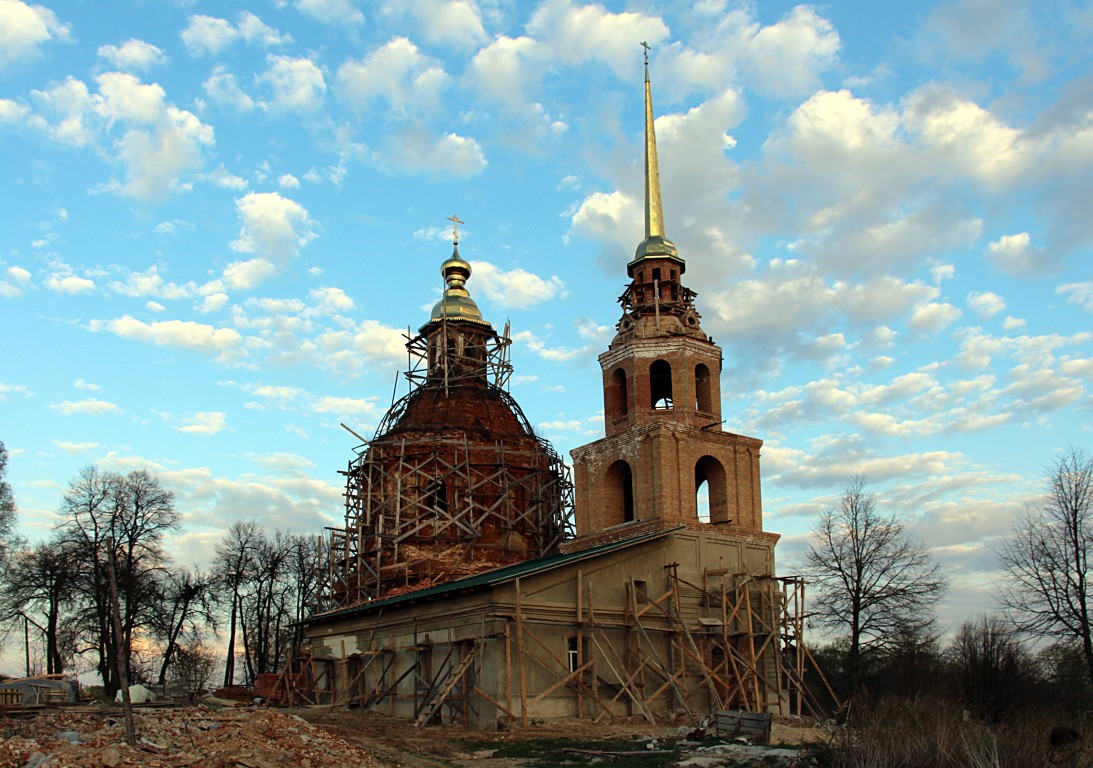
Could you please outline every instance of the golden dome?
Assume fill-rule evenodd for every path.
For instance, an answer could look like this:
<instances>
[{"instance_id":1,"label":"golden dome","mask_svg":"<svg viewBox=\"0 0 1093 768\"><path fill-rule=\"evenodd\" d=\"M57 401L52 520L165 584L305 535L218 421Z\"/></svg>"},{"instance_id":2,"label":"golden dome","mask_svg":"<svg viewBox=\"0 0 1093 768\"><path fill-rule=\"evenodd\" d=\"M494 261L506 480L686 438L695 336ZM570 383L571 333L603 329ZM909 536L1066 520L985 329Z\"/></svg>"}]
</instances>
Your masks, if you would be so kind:
<instances>
[{"instance_id":1,"label":"golden dome","mask_svg":"<svg viewBox=\"0 0 1093 768\"><path fill-rule=\"evenodd\" d=\"M442 320L470 322L489 326L488 322L483 319L481 312L464 286L472 271L471 265L460 256L456 245L451 256L441 266L441 273L445 280L446 286L443 297L434 306L426 326Z\"/></svg>"}]
</instances>

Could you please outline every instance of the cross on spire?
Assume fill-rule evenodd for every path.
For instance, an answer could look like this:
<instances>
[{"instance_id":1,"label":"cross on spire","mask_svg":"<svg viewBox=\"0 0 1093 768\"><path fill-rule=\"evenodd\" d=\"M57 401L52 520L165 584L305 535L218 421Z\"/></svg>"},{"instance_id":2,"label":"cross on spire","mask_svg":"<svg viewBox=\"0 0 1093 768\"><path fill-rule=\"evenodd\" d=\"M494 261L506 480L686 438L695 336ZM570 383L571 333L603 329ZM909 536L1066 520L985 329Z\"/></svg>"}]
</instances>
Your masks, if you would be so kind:
<instances>
[{"instance_id":1,"label":"cross on spire","mask_svg":"<svg viewBox=\"0 0 1093 768\"><path fill-rule=\"evenodd\" d=\"M459 219L457 214L453 214L453 215L446 218L453 223L453 242L457 245L459 241L459 236L458 225L466 222Z\"/></svg>"},{"instance_id":2,"label":"cross on spire","mask_svg":"<svg viewBox=\"0 0 1093 768\"><path fill-rule=\"evenodd\" d=\"M639 44L644 48L644 62L647 66L649 62L649 53L650 47L647 41L643 41Z\"/></svg>"}]
</instances>

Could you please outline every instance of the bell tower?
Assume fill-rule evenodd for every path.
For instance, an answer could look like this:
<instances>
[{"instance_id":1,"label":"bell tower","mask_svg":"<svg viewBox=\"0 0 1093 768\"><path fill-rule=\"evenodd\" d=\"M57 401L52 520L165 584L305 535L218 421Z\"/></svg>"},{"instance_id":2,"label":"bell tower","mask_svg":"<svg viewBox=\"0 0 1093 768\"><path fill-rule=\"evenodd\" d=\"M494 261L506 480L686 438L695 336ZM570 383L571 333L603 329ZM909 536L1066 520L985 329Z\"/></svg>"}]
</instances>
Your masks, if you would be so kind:
<instances>
[{"instance_id":1,"label":"bell tower","mask_svg":"<svg viewBox=\"0 0 1093 768\"><path fill-rule=\"evenodd\" d=\"M648 63L648 49L645 45L645 236L626 268L630 281L619 299L623 310L614 339L598 359L602 369L606 438L572 450L576 488L576 526L578 537L597 537L615 527L653 521L707 525L726 532L757 532L762 530L759 457L762 440L722 431L721 388L722 351L703 330L694 302L696 293L681 283L687 265L665 233ZM708 498L709 519L699 519L699 496Z\"/></svg>"}]
</instances>

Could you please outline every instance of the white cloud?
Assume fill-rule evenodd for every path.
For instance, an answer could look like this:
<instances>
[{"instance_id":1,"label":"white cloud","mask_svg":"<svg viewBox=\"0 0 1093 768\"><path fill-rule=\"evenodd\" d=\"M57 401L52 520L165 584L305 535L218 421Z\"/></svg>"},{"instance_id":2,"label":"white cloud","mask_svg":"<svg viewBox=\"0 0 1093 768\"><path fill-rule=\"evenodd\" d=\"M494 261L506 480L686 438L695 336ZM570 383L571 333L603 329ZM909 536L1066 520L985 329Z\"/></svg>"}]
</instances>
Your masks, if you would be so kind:
<instances>
[{"instance_id":1,"label":"white cloud","mask_svg":"<svg viewBox=\"0 0 1093 768\"><path fill-rule=\"evenodd\" d=\"M527 308L555 298L565 294L565 283L556 276L544 279L521 268L516 268L506 271L489 262L479 261L472 261L473 281L469 286L474 291L480 290L496 306L504 308Z\"/></svg>"},{"instance_id":2,"label":"white cloud","mask_svg":"<svg viewBox=\"0 0 1093 768\"><path fill-rule=\"evenodd\" d=\"M79 389L90 391L98 391L102 388L95 384L88 382L81 378L74 381L74 386Z\"/></svg>"},{"instance_id":3,"label":"white cloud","mask_svg":"<svg viewBox=\"0 0 1093 768\"><path fill-rule=\"evenodd\" d=\"M914 132L938 165L950 166L969 176L990 184L998 184L1012 180L1028 166L1032 159L1028 144L1022 140L1019 131L1004 124L985 109L944 88L927 86L915 92L906 100L904 122Z\"/></svg>"},{"instance_id":4,"label":"white cloud","mask_svg":"<svg viewBox=\"0 0 1093 768\"><path fill-rule=\"evenodd\" d=\"M471 62L470 69L476 92L507 105L511 108L522 108L528 98L527 94L538 82L542 75L542 68L539 63L542 47L541 43L529 37L512 38L499 35L492 43L476 53Z\"/></svg>"},{"instance_id":5,"label":"white cloud","mask_svg":"<svg viewBox=\"0 0 1093 768\"><path fill-rule=\"evenodd\" d=\"M322 287L310 291L309 296L321 313L333 315L349 311L354 307L354 302L342 289L334 287Z\"/></svg>"},{"instance_id":6,"label":"white cloud","mask_svg":"<svg viewBox=\"0 0 1093 768\"><path fill-rule=\"evenodd\" d=\"M224 270L222 276L225 283L230 287L237 290L251 290L278 273L278 268L271 262L262 257L243 261L232 262ZM217 294L213 294L208 303L203 305L203 309L216 310L223 304L223 300L216 298Z\"/></svg>"},{"instance_id":7,"label":"white cloud","mask_svg":"<svg viewBox=\"0 0 1093 768\"><path fill-rule=\"evenodd\" d=\"M379 414L379 410L374 402L368 399L344 397L327 396L317 399L310 408L316 413L331 414L343 416L362 416L373 417Z\"/></svg>"},{"instance_id":8,"label":"white cloud","mask_svg":"<svg viewBox=\"0 0 1093 768\"><path fill-rule=\"evenodd\" d=\"M262 254L248 261L234 263L225 269L224 278L236 287L248 288L253 287L285 267L314 236L311 220L307 210L300 204L276 192L260 193L252 192L236 200L236 207L242 223L239 237L231 243L232 249L244 253Z\"/></svg>"},{"instance_id":9,"label":"white cloud","mask_svg":"<svg viewBox=\"0 0 1093 768\"><path fill-rule=\"evenodd\" d=\"M237 41L242 40L248 44L269 47L279 46L293 41L289 33L282 33L264 23L258 16L248 11L243 11L238 16L238 23L234 25L226 19L197 14L190 16L186 27L180 35L188 51L195 56L217 56Z\"/></svg>"},{"instance_id":10,"label":"white cloud","mask_svg":"<svg viewBox=\"0 0 1093 768\"><path fill-rule=\"evenodd\" d=\"M99 448L101 444L94 442L73 442L54 439L51 442L61 450L66 453L71 454L77 454L84 453Z\"/></svg>"},{"instance_id":11,"label":"white cloud","mask_svg":"<svg viewBox=\"0 0 1093 768\"><path fill-rule=\"evenodd\" d=\"M999 296L992 292L973 292L968 294L967 299L968 304L977 314L980 318L989 318L994 316L1006 308L1005 301Z\"/></svg>"},{"instance_id":12,"label":"white cloud","mask_svg":"<svg viewBox=\"0 0 1093 768\"><path fill-rule=\"evenodd\" d=\"M352 0L295 0L294 6L301 12L322 23L334 26L347 25L356 26L364 23L365 18Z\"/></svg>"},{"instance_id":13,"label":"white cloud","mask_svg":"<svg viewBox=\"0 0 1093 768\"><path fill-rule=\"evenodd\" d=\"M199 412L184 421L188 422L174 428L180 432L201 435L214 435L224 430L227 425L225 412Z\"/></svg>"},{"instance_id":14,"label":"white cloud","mask_svg":"<svg viewBox=\"0 0 1093 768\"><path fill-rule=\"evenodd\" d=\"M217 55L242 36L240 32L226 19L197 14L189 16L187 27L180 33L182 39L189 52L196 56L210 56Z\"/></svg>"},{"instance_id":15,"label":"white cloud","mask_svg":"<svg viewBox=\"0 0 1093 768\"><path fill-rule=\"evenodd\" d=\"M464 48L479 44L488 38L483 26L478 7L472 0L389 0L383 6L382 12L387 15L402 16L408 15L413 19L415 28L426 42L433 44L449 44Z\"/></svg>"},{"instance_id":16,"label":"white cloud","mask_svg":"<svg viewBox=\"0 0 1093 768\"><path fill-rule=\"evenodd\" d=\"M463 176L470 176L481 172L488 165L482 148L475 139L451 133L435 138L422 131L406 130L398 135L392 148L393 153L390 159L400 167L410 171Z\"/></svg>"},{"instance_id":17,"label":"white cloud","mask_svg":"<svg viewBox=\"0 0 1093 768\"><path fill-rule=\"evenodd\" d=\"M595 354L596 345L588 345L574 349L563 346L553 347L549 346L540 338L530 331L519 331L512 336L514 341L521 342L527 345L530 350L542 358L552 362L564 362Z\"/></svg>"},{"instance_id":18,"label":"white cloud","mask_svg":"<svg viewBox=\"0 0 1093 768\"><path fill-rule=\"evenodd\" d=\"M163 88L157 84L146 84L130 73L107 72L95 77L99 92L91 94L85 84L71 77L43 91L31 91L31 97L38 104L40 115L35 115L30 124L63 144L80 147L102 143L100 149L120 164L126 176L125 182L113 182L107 187L125 195L144 200L162 200L172 192L188 188L182 178L187 173L200 167L203 162L202 149L214 143L213 128L202 123L194 114L168 104Z\"/></svg>"},{"instance_id":19,"label":"white cloud","mask_svg":"<svg viewBox=\"0 0 1093 768\"><path fill-rule=\"evenodd\" d=\"M930 334L935 333L956 321L961 316L961 311L952 305L944 302L930 302L916 306L909 322L909 327L918 332Z\"/></svg>"},{"instance_id":20,"label":"white cloud","mask_svg":"<svg viewBox=\"0 0 1093 768\"><path fill-rule=\"evenodd\" d=\"M789 95L803 92L817 83L819 73L833 65L841 44L839 36L830 22L816 14L815 9L799 4L783 20L766 27L751 26L748 31L754 30L744 49L744 66L757 78L759 87L781 94Z\"/></svg>"},{"instance_id":21,"label":"white cloud","mask_svg":"<svg viewBox=\"0 0 1093 768\"><path fill-rule=\"evenodd\" d=\"M114 414L122 414L122 409L114 403L99 399L87 399L80 401L65 401L52 404L51 408L62 415L85 414L95 415Z\"/></svg>"},{"instance_id":22,"label":"white cloud","mask_svg":"<svg viewBox=\"0 0 1093 768\"><path fill-rule=\"evenodd\" d=\"M820 75L836 63L841 41L831 22L820 16L809 6L799 5L774 24L764 26L756 20L754 8L731 6L718 18L710 18L707 33L691 35L687 45L677 41L665 47L658 60L658 72L663 72L667 82L683 89L698 88L716 92L741 82L752 88L779 96L789 96L805 93L819 82Z\"/></svg>"},{"instance_id":23,"label":"white cloud","mask_svg":"<svg viewBox=\"0 0 1093 768\"><path fill-rule=\"evenodd\" d=\"M98 50L98 55L112 64L119 69L128 71L132 70L145 71L157 66L161 66L167 63L167 57L161 49L154 45L132 37L120 46L110 45L101 46Z\"/></svg>"},{"instance_id":24,"label":"white cloud","mask_svg":"<svg viewBox=\"0 0 1093 768\"><path fill-rule=\"evenodd\" d=\"M1065 296L1069 303L1076 303L1083 307L1086 311L1093 312L1093 282L1084 282L1080 283L1071 283L1058 286L1056 292L1058 295Z\"/></svg>"},{"instance_id":25,"label":"white cloud","mask_svg":"<svg viewBox=\"0 0 1093 768\"><path fill-rule=\"evenodd\" d=\"M193 284L181 285L165 281L159 273L159 267L154 265L144 272L131 272L126 275L124 281L114 281L110 287L116 293L134 298L147 297L154 297L172 300L190 297L196 288Z\"/></svg>"},{"instance_id":26,"label":"white cloud","mask_svg":"<svg viewBox=\"0 0 1093 768\"><path fill-rule=\"evenodd\" d=\"M294 189L300 187L300 183L298 178L291 174L283 174L278 179L278 185L283 189Z\"/></svg>"},{"instance_id":27,"label":"white cloud","mask_svg":"<svg viewBox=\"0 0 1093 768\"><path fill-rule=\"evenodd\" d=\"M262 104L273 112L315 112L321 107L326 88L326 84L321 70L311 59L304 57L297 58L280 55L267 56L268 69L259 77L259 81L269 85L272 91L272 100Z\"/></svg>"},{"instance_id":28,"label":"white cloud","mask_svg":"<svg viewBox=\"0 0 1093 768\"><path fill-rule=\"evenodd\" d=\"M994 265L1006 273L1018 276L1032 276L1041 272L1041 265L1038 260L1036 251L1031 246L1031 238L1027 231L1013 235L1004 235L997 240L989 243L987 256Z\"/></svg>"},{"instance_id":29,"label":"white cloud","mask_svg":"<svg viewBox=\"0 0 1093 768\"><path fill-rule=\"evenodd\" d=\"M290 33L282 33L266 24L256 15L248 11L244 11L239 14L237 28L243 39L250 44L260 44L267 47L277 46L293 42Z\"/></svg>"},{"instance_id":30,"label":"white cloud","mask_svg":"<svg viewBox=\"0 0 1093 768\"><path fill-rule=\"evenodd\" d=\"M538 8L527 25L528 34L541 40L549 51L551 59L568 64L578 64L591 60L603 62L622 78L635 71L638 58L637 41L644 40L655 46L668 37L670 31L661 19L632 11L612 13L599 4L574 6L569 0L546 0Z\"/></svg>"},{"instance_id":31,"label":"white cloud","mask_svg":"<svg viewBox=\"0 0 1093 768\"><path fill-rule=\"evenodd\" d=\"M191 321L171 320L146 323L127 315L108 321L92 320L88 328L93 331L107 331L124 338L141 341L149 341L157 346L186 348L216 354L224 361L239 355L243 339L236 330L228 328L219 328Z\"/></svg>"},{"instance_id":32,"label":"white cloud","mask_svg":"<svg viewBox=\"0 0 1093 768\"><path fill-rule=\"evenodd\" d=\"M9 298L13 298L21 295L31 285L31 273L27 270L18 266L10 266L5 270L4 275L5 279L0 280L0 297Z\"/></svg>"},{"instance_id":33,"label":"white cloud","mask_svg":"<svg viewBox=\"0 0 1093 768\"><path fill-rule=\"evenodd\" d=\"M337 72L338 96L358 110L363 110L376 101L384 101L392 113L399 116L414 115L436 109L439 105L441 95L451 81L439 61L421 53L414 43L403 37L396 37L358 61L346 61Z\"/></svg>"},{"instance_id":34,"label":"white cloud","mask_svg":"<svg viewBox=\"0 0 1093 768\"><path fill-rule=\"evenodd\" d=\"M31 58L38 54L41 45L51 40L68 40L70 33L69 26L58 21L53 11L40 5L30 5L20 0L0 0L0 67Z\"/></svg>"},{"instance_id":35,"label":"white cloud","mask_svg":"<svg viewBox=\"0 0 1093 768\"><path fill-rule=\"evenodd\" d=\"M245 113L251 111L255 106L254 100L242 90L238 84L234 75L223 65L218 65L204 82L203 87L206 93L213 102L220 106L239 113Z\"/></svg>"},{"instance_id":36,"label":"white cloud","mask_svg":"<svg viewBox=\"0 0 1093 768\"><path fill-rule=\"evenodd\" d=\"M96 285L92 280L72 274L70 269L62 266L59 271L52 274L46 278L45 285L48 289L58 293L71 294L89 293L95 291Z\"/></svg>"}]
</instances>

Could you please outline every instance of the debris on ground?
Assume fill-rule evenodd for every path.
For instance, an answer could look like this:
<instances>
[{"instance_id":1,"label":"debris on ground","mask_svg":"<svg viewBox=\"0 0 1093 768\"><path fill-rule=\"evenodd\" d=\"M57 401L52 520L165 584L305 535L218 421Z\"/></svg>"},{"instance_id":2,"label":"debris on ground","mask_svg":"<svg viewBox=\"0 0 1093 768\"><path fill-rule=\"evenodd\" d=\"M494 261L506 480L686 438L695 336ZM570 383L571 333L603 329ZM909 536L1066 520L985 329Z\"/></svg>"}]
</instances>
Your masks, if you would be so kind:
<instances>
[{"instance_id":1,"label":"debris on ground","mask_svg":"<svg viewBox=\"0 0 1093 768\"><path fill-rule=\"evenodd\" d=\"M369 751L290 714L266 709L235 710L222 713L205 707L138 709L134 715L140 742L135 748L126 743L124 722L120 709L108 707L82 707L41 712L27 719L3 718L0 722L0 765L21 768L127 768L134 765L152 768L274 768L280 766L310 766L314 768L330 768L348 766L377 767L383 765Z\"/></svg>"}]
</instances>

